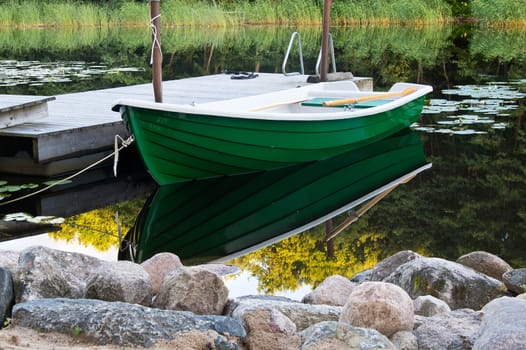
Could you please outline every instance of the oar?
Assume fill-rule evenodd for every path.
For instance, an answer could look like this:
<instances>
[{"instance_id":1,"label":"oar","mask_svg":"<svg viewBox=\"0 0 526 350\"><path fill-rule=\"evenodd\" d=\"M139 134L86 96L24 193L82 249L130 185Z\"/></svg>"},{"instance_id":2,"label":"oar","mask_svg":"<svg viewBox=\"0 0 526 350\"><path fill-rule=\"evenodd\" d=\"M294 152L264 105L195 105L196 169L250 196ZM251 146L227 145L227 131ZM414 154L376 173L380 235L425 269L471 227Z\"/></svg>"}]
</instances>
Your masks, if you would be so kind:
<instances>
[{"instance_id":1,"label":"oar","mask_svg":"<svg viewBox=\"0 0 526 350\"><path fill-rule=\"evenodd\" d=\"M409 87L397 92L379 94L354 98L350 98L344 99L334 100L323 102L323 106L335 106L347 104L353 104L361 102L392 97L397 97L409 95L418 89L414 87Z\"/></svg>"}]
</instances>

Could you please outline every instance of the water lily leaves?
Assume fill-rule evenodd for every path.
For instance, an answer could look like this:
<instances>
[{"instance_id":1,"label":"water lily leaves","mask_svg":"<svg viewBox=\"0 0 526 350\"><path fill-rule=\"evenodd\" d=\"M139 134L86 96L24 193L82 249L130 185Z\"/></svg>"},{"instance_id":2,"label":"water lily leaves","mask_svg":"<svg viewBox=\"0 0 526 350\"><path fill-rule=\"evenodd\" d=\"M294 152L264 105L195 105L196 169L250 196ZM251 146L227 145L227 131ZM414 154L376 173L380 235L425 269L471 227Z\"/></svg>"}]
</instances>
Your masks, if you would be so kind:
<instances>
[{"instance_id":1,"label":"water lily leaves","mask_svg":"<svg viewBox=\"0 0 526 350\"><path fill-rule=\"evenodd\" d=\"M486 85L459 85L449 89L441 90L442 95L447 96L447 99L443 98L430 99L424 107L423 114L425 120L432 119L431 123L411 126L415 130L430 133L442 133L452 135L470 135L487 133L487 129L500 130L505 129L509 123L495 119L513 117L510 112L518 108L518 100L526 97L526 93L520 91L516 85L524 84L525 79L510 83L504 82L492 82ZM464 126L471 125L469 129Z\"/></svg>"},{"instance_id":2,"label":"water lily leaves","mask_svg":"<svg viewBox=\"0 0 526 350\"><path fill-rule=\"evenodd\" d=\"M5 215L3 219L5 221L12 221L27 222L41 224L62 224L65 220L64 218L51 216L38 216L34 217L26 213L19 212Z\"/></svg>"}]
</instances>

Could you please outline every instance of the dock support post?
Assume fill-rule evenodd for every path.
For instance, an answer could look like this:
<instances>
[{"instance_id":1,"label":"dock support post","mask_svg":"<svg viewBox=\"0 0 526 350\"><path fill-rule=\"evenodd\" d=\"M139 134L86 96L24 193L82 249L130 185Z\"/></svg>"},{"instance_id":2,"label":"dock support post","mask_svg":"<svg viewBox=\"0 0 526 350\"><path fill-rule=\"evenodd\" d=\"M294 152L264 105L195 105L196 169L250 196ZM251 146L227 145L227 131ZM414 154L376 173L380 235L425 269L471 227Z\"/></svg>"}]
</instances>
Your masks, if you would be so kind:
<instances>
[{"instance_id":1,"label":"dock support post","mask_svg":"<svg viewBox=\"0 0 526 350\"><path fill-rule=\"evenodd\" d=\"M322 43L321 47L320 76L320 81L324 82L327 81L328 63L329 40L330 24L330 16L331 0L324 0L323 16L322 27Z\"/></svg>"},{"instance_id":2,"label":"dock support post","mask_svg":"<svg viewBox=\"0 0 526 350\"><path fill-rule=\"evenodd\" d=\"M152 53L151 60L153 76L153 81L152 79L154 94L155 102L162 103L162 53L161 49L160 26L160 0L151 0L150 3L150 24L152 31Z\"/></svg>"}]
</instances>

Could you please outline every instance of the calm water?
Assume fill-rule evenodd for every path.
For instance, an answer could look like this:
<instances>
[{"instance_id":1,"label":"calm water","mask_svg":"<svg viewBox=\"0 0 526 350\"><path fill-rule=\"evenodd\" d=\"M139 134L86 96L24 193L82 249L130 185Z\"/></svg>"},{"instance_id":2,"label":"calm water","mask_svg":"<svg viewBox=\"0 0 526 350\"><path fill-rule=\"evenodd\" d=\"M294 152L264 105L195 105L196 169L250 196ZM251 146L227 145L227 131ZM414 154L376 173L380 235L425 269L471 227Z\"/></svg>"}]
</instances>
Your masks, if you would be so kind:
<instances>
[{"instance_id":1,"label":"calm water","mask_svg":"<svg viewBox=\"0 0 526 350\"><path fill-rule=\"evenodd\" d=\"M231 261L242 268L242 273L228 282L233 295L260 292L300 297L326 277L334 273L351 276L399 250L411 249L426 255L453 259L472 250L484 250L500 255L515 266L526 266L526 181L525 154L526 144L524 120L526 105L526 30L489 31L465 27L440 27L436 28L350 28L333 30L338 70L374 78L375 88L385 88L397 81L410 81L432 84L435 90L419 124L413 127L421 137L426 154L433 167L405 185L398 188L349 228L339 235L330 247L324 242L325 226L321 225L274 245ZM150 44L147 29L118 29L75 32L47 30L0 32L0 93L49 95L149 82L151 74L149 60ZM101 169L16 206L0 207L1 216L24 211L32 217L46 215L66 220L63 224L38 225L30 223L18 233L0 231L0 249L21 249L27 245L44 244L60 249L79 251L112 260L117 258L119 231L123 234L131 227L153 185L140 167L131 168L123 165L139 163L131 150L121 163L118 179L111 178L111 169ZM291 31L297 30L301 33L307 73L313 73L321 33L311 28L263 28L209 31L172 29L163 31L164 80L218 73L228 70L279 72ZM0 200L6 201L42 186L47 179L27 179L0 174ZM291 56L288 71L297 70L295 59ZM31 233L29 237L13 241L21 232ZM31 184L26 188L12 187L20 184Z\"/></svg>"}]
</instances>

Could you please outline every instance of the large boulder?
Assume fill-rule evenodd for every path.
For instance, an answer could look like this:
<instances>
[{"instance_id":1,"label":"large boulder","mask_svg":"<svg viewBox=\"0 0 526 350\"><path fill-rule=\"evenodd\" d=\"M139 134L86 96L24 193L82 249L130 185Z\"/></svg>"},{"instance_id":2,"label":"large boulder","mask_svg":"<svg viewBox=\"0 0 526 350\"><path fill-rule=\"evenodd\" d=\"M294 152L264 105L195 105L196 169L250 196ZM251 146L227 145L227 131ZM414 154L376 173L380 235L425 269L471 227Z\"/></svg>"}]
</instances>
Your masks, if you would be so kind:
<instances>
[{"instance_id":1,"label":"large boulder","mask_svg":"<svg viewBox=\"0 0 526 350\"><path fill-rule=\"evenodd\" d=\"M509 271L513 269L509 264L499 257L493 254L487 252L481 251L476 251L464 255L458 258L456 262L461 264L472 268L477 271L485 274L498 280L502 281L502 275Z\"/></svg>"},{"instance_id":2,"label":"large boulder","mask_svg":"<svg viewBox=\"0 0 526 350\"><path fill-rule=\"evenodd\" d=\"M302 331L301 336L302 341L301 350L350 350L377 349L398 350L396 346L386 337L374 329L370 329L355 327L347 323L332 321L325 321L314 325Z\"/></svg>"},{"instance_id":3,"label":"large boulder","mask_svg":"<svg viewBox=\"0 0 526 350\"><path fill-rule=\"evenodd\" d=\"M112 344L122 346L138 346L149 347L160 341L177 340L177 348L192 349L203 349L214 348L213 344L222 344L222 349L239 349L246 336L246 332L240 323L232 318L221 316L200 316L189 312L161 310L119 302L109 302L97 300L77 299L40 299L14 305L12 322L16 326L37 329L44 332L57 332L67 334L75 334L92 343L103 345Z\"/></svg>"},{"instance_id":4,"label":"large boulder","mask_svg":"<svg viewBox=\"0 0 526 350\"><path fill-rule=\"evenodd\" d=\"M399 287L393 284L381 282L364 282L354 288L347 302L344 307L340 318L340 322L346 322L357 327L372 328L389 337L399 331L411 331L413 328L414 317L413 306L413 302L407 293Z\"/></svg>"},{"instance_id":5,"label":"large boulder","mask_svg":"<svg viewBox=\"0 0 526 350\"><path fill-rule=\"evenodd\" d=\"M357 274L351 278L351 281L360 283L367 281L382 281L399 267L399 266L415 259L421 258L421 255L410 250L404 250L406 251L401 251L379 262L376 266L372 268Z\"/></svg>"},{"instance_id":6,"label":"large boulder","mask_svg":"<svg viewBox=\"0 0 526 350\"><path fill-rule=\"evenodd\" d=\"M20 253L18 267L13 277L16 303L37 299L62 297L69 298L83 298L85 294L86 281L102 264L102 260L83 254L66 252L39 246L28 248Z\"/></svg>"},{"instance_id":7,"label":"large boulder","mask_svg":"<svg viewBox=\"0 0 526 350\"><path fill-rule=\"evenodd\" d=\"M225 309L225 315L233 315L237 309L249 309L255 307L262 307L273 310L277 310L289 318L296 326L298 332L303 330L314 324L324 321L338 321L342 310L341 306L323 305L309 305L289 299L280 297L266 296L244 296L229 301Z\"/></svg>"},{"instance_id":8,"label":"large boulder","mask_svg":"<svg viewBox=\"0 0 526 350\"><path fill-rule=\"evenodd\" d=\"M298 349L300 345L300 337L297 332L296 325L286 316L278 310L265 306L252 305L250 306L238 307L231 316L242 323L247 333L247 338L246 342L249 349L258 350L270 350L279 349L288 350L286 349L294 350Z\"/></svg>"},{"instance_id":9,"label":"large boulder","mask_svg":"<svg viewBox=\"0 0 526 350\"><path fill-rule=\"evenodd\" d=\"M417 339L418 345L418 350L471 350L479 332L481 321L481 312L468 309L460 309L449 312L437 314L431 317L415 316L415 329L413 332Z\"/></svg>"},{"instance_id":10,"label":"large boulder","mask_svg":"<svg viewBox=\"0 0 526 350\"><path fill-rule=\"evenodd\" d=\"M521 294L526 292L526 268L519 268L521 269L516 269L506 272L502 277L504 283L508 290L516 294Z\"/></svg>"},{"instance_id":11,"label":"large boulder","mask_svg":"<svg viewBox=\"0 0 526 350\"><path fill-rule=\"evenodd\" d=\"M345 305L356 283L351 282L349 279L339 275L334 275L327 278L310 293L305 296L302 300L302 302L310 304L321 304L341 306Z\"/></svg>"},{"instance_id":12,"label":"large boulder","mask_svg":"<svg viewBox=\"0 0 526 350\"><path fill-rule=\"evenodd\" d=\"M473 350L519 350L526 349L526 301L517 298L504 297L494 300L487 304L482 310L483 314L482 323L479 335L473 346Z\"/></svg>"},{"instance_id":13,"label":"large boulder","mask_svg":"<svg viewBox=\"0 0 526 350\"><path fill-rule=\"evenodd\" d=\"M152 288L152 293L156 296L162 283L162 282L167 274L183 266L178 256L174 254L170 253L163 253L165 252L157 254L143 262L141 264L144 269L149 275L151 280Z\"/></svg>"},{"instance_id":14,"label":"large boulder","mask_svg":"<svg viewBox=\"0 0 526 350\"><path fill-rule=\"evenodd\" d=\"M2 267L11 272L11 274L15 274L17 266L20 253L16 251L6 250L0 250L0 267Z\"/></svg>"},{"instance_id":15,"label":"large boulder","mask_svg":"<svg viewBox=\"0 0 526 350\"><path fill-rule=\"evenodd\" d=\"M457 263L438 258L418 258L399 266L394 272L387 277L384 281L396 284L405 290L413 299L425 295L431 295L446 302L451 309L468 308L478 310L490 301L506 294L506 290L501 282L484 274L477 272L472 269Z\"/></svg>"},{"instance_id":16,"label":"large boulder","mask_svg":"<svg viewBox=\"0 0 526 350\"><path fill-rule=\"evenodd\" d=\"M439 313L452 311L446 302L429 295L424 296L420 296L413 300L414 309L415 315L428 316L432 316Z\"/></svg>"},{"instance_id":17,"label":"large boulder","mask_svg":"<svg viewBox=\"0 0 526 350\"><path fill-rule=\"evenodd\" d=\"M85 298L92 299L98 299L108 301L119 301L147 306L151 305L152 299L152 287L149 275L142 266L128 261L117 261L115 262L104 262L99 269L88 278L86 285Z\"/></svg>"},{"instance_id":18,"label":"large boulder","mask_svg":"<svg viewBox=\"0 0 526 350\"><path fill-rule=\"evenodd\" d=\"M229 292L222 279L218 275L200 267L180 267L166 276L161 286L153 305L157 308L173 310L180 310L189 311L203 315L210 314L221 315L227 301Z\"/></svg>"},{"instance_id":19,"label":"large boulder","mask_svg":"<svg viewBox=\"0 0 526 350\"><path fill-rule=\"evenodd\" d=\"M13 305L14 301L13 285L12 281L11 274L7 269L0 267L0 328L2 328L4 319L10 316L11 306Z\"/></svg>"}]
</instances>

